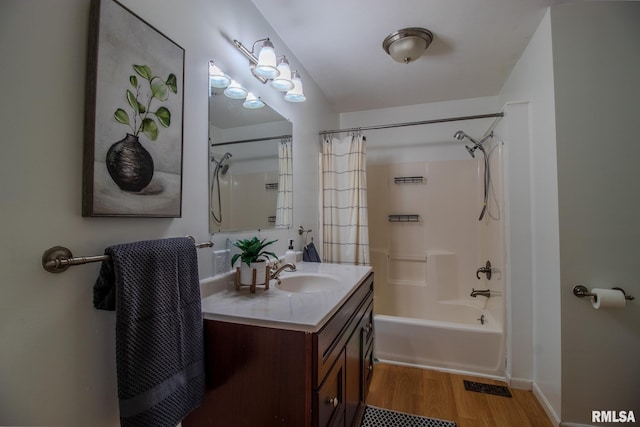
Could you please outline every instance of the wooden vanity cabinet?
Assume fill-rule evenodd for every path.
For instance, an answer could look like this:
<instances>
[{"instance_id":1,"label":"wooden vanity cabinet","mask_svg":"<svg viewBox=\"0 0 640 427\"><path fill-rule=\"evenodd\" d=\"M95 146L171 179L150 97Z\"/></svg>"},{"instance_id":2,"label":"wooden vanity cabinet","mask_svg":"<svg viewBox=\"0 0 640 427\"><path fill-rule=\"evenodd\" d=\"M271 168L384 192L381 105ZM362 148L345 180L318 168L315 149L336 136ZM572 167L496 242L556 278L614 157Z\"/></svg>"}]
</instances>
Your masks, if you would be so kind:
<instances>
[{"instance_id":1,"label":"wooden vanity cabinet","mask_svg":"<svg viewBox=\"0 0 640 427\"><path fill-rule=\"evenodd\" d=\"M350 427L359 425L372 371L373 327L373 272L362 283L317 333L310 333L205 319L205 354L207 389L203 403L183 420L182 427L268 427L272 426L309 427Z\"/></svg>"}]
</instances>

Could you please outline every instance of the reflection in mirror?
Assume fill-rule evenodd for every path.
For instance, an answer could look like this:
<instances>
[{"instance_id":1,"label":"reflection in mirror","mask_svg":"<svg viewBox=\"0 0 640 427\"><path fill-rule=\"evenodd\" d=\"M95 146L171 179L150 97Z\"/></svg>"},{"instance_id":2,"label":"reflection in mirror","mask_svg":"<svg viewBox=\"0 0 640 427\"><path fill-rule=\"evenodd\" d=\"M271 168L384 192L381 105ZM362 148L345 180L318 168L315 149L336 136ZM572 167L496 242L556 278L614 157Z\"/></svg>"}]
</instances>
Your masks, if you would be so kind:
<instances>
[{"instance_id":1,"label":"reflection in mirror","mask_svg":"<svg viewBox=\"0 0 640 427\"><path fill-rule=\"evenodd\" d=\"M289 228L292 223L292 124L278 113L268 106L258 109L242 108L243 101L227 98L220 90L212 88L209 101L209 135L210 143L209 186L210 190L209 201L210 212L209 216L210 232L251 230L273 228Z\"/></svg>"}]
</instances>

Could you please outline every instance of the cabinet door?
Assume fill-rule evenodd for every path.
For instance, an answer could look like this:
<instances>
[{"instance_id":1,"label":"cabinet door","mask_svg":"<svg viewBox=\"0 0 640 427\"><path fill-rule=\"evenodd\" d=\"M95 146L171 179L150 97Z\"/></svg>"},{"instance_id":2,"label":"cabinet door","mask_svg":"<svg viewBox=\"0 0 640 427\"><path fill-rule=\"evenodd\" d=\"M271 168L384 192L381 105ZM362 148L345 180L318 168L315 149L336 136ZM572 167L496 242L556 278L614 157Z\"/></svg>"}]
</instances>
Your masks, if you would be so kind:
<instances>
[{"instance_id":1,"label":"cabinet door","mask_svg":"<svg viewBox=\"0 0 640 427\"><path fill-rule=\"evenodd\" d=\"M314 392L314 402L313 407L314 413L318 415L314 417L314 426L319 427L344 427L345 395L345 383L346 379L345 372L345 355L343 351L334 364L318 389Z\"/></svg>"},{"instance_id":2,"label":"cabinet door","mask_svg":"<svg viewBox=\"0 0 640 427\"><path fill-rule=\"evenodd\" d=\"M372 327L371 325L373 304L370 295L360 309L356 318L358 323L345 347L346 359L346 374L347 378L346 387L346 426L352 426L356 421L356 417L364 405L364 392L363 387L365 383L363 375L364 371L363 366L364 362L364 357L367 346L373 338Z\"/></svg>"},{"instance_id":3,"label":"cabinet door","mask_svg":"<svg viewBox=\"0 0 640 427\"><path fill-rule=\"evenodd\" d=\"M367 397L371 380L372 380L374 367L373 342L371 342L370 345L364 354L362 368L362 401L365 402Z\"/></svg>"},{"instance_id":4,"label":"cabinet door","mask_svg":"<svg viewBox=\"0 0 640 427\"><path fill-rule=\"evenodd\" d=\"M365 403L373 373L374 363L373 346L374 336L373 303L368 308L363 320L364 325L362 330L361 363L361 400Z\"/></svg>"}]
</instances>

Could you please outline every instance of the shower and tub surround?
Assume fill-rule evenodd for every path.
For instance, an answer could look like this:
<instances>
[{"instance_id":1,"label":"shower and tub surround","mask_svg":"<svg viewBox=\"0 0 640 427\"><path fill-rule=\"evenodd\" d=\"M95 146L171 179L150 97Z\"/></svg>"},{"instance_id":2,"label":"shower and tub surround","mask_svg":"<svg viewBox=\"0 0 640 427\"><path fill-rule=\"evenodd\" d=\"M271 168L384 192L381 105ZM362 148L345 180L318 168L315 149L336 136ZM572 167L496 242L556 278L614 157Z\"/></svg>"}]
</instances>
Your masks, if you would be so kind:
<instances>
[{"instance_id":1,"label":"shower and tub surround","mask_svg":"<svg viewBox=\"0 0 640 427\"><path fill-rule=\"evenodd\" d=\"M483 222L474 213L481 202L483 173L478 159L379 164L369 164L368 184L375 192L369 190L369 215L372 265L376 273L376 356L381 360L419 365L440 369L448 369L498 377L504 377L504 293L504 251L503 242L501 145L486 140L484 147L494 172L491 182L489 204ZM414 214L419 220L404 222L388 222L389 214ZM424 177L411 183L396 184L393 177ZM473 288L489 291L490 298L470 296ZM491 280L477 265L486 265L487 258L491 260Z\"/></svg>"},{"instance_id":2,"label":"shower and tub surround","mask_svg":"<svg viewBox=\"0 0 640 427\"><path fill-rule=\"evenodd\" d=\"M205 322L205 345L208 388L203 405L197 409L182 423L183 427L218 425L248 426L279 425L303 426L318 425L359 425L358 415L364 404L373 367L373 274L370 266L361 266L301 262L295 272L281 272L281 285L273 282L269 290L250 295L245 292L236 292L225 280L217 278L200 283L206 290L202 305Z\"/></svg>"},{"instance_id":3,"label":"shower and tub surround","mask_svg":"<svg viewBox=\"0 0 640 427\"><path fill-rule=\"evenodd\" d=\"M376 303L374 320L376 329L376 358L387 362L404 363L440 369L449 369L496 377L504 377L504 329L501 311L489 305L489 298L472 298L467 290L464 296L458 295L455 280L456 254L431 252L426 257L425 269L421 274L426 274L426 281L420 284L416 281L400 281L391 279L388 270L385 281L384 271L377 271ZM502 302L502 298L496 295L493 299ZM377 264L374 256L374 269ZM491 294L488 289L485 296Z\"/></svg>"}]
</instances>

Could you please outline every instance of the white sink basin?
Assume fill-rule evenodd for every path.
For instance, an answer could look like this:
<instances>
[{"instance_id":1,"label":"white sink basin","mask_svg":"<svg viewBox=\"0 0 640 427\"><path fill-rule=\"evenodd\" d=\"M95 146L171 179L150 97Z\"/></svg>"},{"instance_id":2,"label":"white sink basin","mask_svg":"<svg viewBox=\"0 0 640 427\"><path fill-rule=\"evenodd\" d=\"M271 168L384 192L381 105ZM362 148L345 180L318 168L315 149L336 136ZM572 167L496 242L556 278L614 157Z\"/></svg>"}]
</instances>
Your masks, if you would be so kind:
<instances>
[{"instance_id":1,"label":"white sink basin","mask_svg":"<svg viewBox=\"0 0 640 427\"><path fill-rule=\"evenodd\" d=\"M341 287L342 283L339 277L325 274L293 274L280 277L280 283L276 284L275 288L288 292L300 292L304 293L323 292L339 288Z\"/></svg>"}]
</instances>

